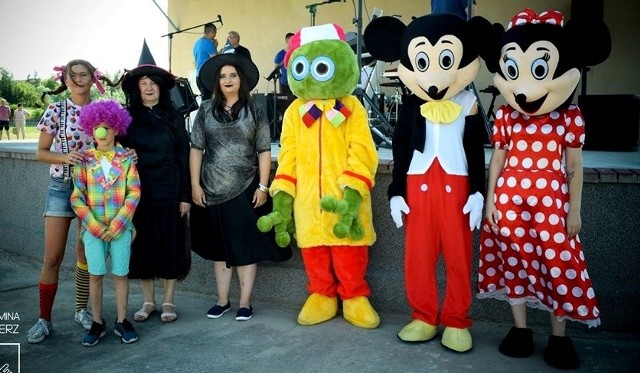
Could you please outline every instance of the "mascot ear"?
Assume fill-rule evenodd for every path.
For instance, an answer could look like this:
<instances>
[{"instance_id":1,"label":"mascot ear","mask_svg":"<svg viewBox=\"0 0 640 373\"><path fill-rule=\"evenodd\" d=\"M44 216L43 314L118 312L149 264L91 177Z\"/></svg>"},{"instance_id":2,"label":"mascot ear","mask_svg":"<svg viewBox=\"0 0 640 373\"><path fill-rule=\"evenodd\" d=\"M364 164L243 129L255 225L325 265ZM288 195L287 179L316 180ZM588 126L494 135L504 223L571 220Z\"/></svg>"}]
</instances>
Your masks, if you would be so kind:
<instances>
[{"instance_id":1,"label":"mascot ear","mask_svg":"<svg viewBox=\"0 0 640 373\"><path fill-rule=\"evenodd\" d=\"M586 66L593 66L601 63L607 59L611 51L611 38L609 30L607 26L604 22L604 0L581 0L579 1L572 1L571 8L571 19L564 27L568 43L573 50L573 54L581 67Z\"/></svg>"},{"instance_id":2,"label":"mascot ear","mask_svg":"<svg viewBox=\"0 0 640 373\"><path fill-rule=\"evenodd\" d=\"M489 21L484 18L479 16L474 16L468 22L468 33L473 45L477 46L478 53L485 62L488 69L491 73L495 73L499 67L499 60L500 52L499 43L500 39L505 32L504 27L500 24L496 23L492 25Z\"/></svg>"},{"instance_id":3,"label":"mascot ear","mask_svg":"<svg viewBox=\"0 0 640 373\"><path fill-rule=\"evenodd\" d=\"M402 54L401 41L403 35L406 28L405 24L395 17L383 16L371 21L364 31L364 43L368 53L369 53L376 59L387 62L393 62L399 60Z\"/></svg>"},{"instance_id":4,"label":"mascot ear","mask_svg":"<svg viewBox=\"0 0 640 373\"><path fill-rule=\"evenodd\" d=\"M609 57L612 47L611 36L607 25L601 21L588 21L581 19L572 19L564 26L567 38L576 56L581 56L575 61L580 61L580 66L594 66L603 62Z\"/></svg>"}]
</instances>

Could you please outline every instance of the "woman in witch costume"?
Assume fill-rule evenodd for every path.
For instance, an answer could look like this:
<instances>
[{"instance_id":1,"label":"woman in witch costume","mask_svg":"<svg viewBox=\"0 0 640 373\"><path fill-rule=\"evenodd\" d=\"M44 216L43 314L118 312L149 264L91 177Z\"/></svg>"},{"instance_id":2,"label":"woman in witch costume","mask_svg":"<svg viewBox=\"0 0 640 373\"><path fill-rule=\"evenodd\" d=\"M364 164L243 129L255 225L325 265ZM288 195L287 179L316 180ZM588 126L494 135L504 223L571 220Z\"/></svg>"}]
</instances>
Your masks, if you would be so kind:
<instances>
[{"instance_id":1,"label":"woman in witch costume","mask_svg":"<svg viewBox=\"0 0 640 373\"><path fill-rule=\"evenodd\" d=\"M209 59L200 70L200 81L213 92L212 99L203 101L194 121L191 137L190 163L192 196L195 205L191 213L191 232L193 251L205 259L213 261L218 300L207 313L207 317L216 319L230 310L229 291L233 271L231 267L235 267L240 281L240 297L236 320L242 321L252 318L251 295L259 261L283 262L291 256L291 247L279 248L272 234L261 233L256 226L257 219L271 210L268 185L271 162L269 125L263 111L251 100L250 91L258 83L259 73L255 64L245 57L237 54L220 54Z\"/></svg>"},{"instance_id":2,"label":"woman in witch costume","mask_svg":"<svg viewBox=\"0 0 640 373\"><path fill-rule=\"evenodd\" d=\"M162 304L161 322L174 322L177 318L174 296L177 281L185 278L189 271L191 262L190 249L186 243L186 216L190 209L191 192L188 162L189 150L189 141L183 118L176 109L170 97L170 91L175 85L175 77L164 69L157 67L145 40L138 67L126 72L122 79L122 88L126 96L127 108L133 119L126 135L117 138L123 146L135 149L139 157L137 165L141 181L142 195L133 219L137 234L132 244L129 279L141 279L144 302L140 310L134 314L134 321L143 322L156 310L154 283L155 278L162 279L164 294Z\"/></svg>"}]
</instances>

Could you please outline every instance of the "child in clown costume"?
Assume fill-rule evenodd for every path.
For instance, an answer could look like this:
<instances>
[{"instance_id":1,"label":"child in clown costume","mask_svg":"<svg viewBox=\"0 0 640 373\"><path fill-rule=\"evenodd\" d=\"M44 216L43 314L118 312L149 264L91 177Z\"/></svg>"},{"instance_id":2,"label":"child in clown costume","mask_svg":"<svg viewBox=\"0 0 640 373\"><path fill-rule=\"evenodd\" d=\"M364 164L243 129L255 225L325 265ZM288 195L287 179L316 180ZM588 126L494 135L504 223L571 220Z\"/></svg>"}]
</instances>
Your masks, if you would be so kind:
<instances>
[{"instance_id":1,"label":"child in clown costume","mask_svg":"<svg viewBox=\"0 0 640 373\"><path fill-rule=\"evenodd\" d=\"M358 82L358 66L356 56L346 42L342 28L334 24L302 28L291 39L291 48L286 55L284 62L288 70L288 80L292 91L298 98L288 108L284 117L277 171L270 190L274 203L274 212L258 220L258 226L263 232L275 228L277 244L287 246L294 229L309 282L307 287L310 294L298 316L298 324L313 325L329 320L338 313L338 294L341 298L344 318L355 326L370 329L378 327L379 316L368 300L371 292L365 278L368 261L368 246L372 245L376 238L372 221L371 192L378 163L377 153L368 124L366 111L358 99L351 95Z\"/></svg>"}]
</instances>

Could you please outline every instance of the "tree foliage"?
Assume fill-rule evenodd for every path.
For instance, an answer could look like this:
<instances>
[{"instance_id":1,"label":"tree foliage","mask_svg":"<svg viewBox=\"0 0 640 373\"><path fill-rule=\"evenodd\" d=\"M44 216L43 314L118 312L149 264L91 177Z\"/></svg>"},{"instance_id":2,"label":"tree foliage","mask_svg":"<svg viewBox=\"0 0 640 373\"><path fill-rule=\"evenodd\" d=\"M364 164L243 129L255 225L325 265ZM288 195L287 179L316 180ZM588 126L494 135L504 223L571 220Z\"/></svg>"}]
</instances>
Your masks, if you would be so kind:
<instances>
[{"instance_id":1,"label":"tree foliage","mask_svg":"<svg viewBox=\"0 0 640 373\"><path fill-rule=\"evenodd\" d=\"M35 71L33 75L29 74L24 81L17 81L13 79L13 74L5 68L0 66L0 98L6 99L12 107L18 103L23 103L25 107L31 108L44 109L47 105L47 103L43 103L40 98L43 92L55 90L59 86L60 82L56 80L54 76L42 79ZM125 97L120 87L110 87L104 82L105 94L101 95L96 89L92 89L91 94L92 101L103 98L110 98L115 99L122 103L125 103ZM70 95L68 90L58 95L50 96L46 99L48 103L65 99ZM115 74L106 76L113 82L117 82L122 72L118 70Z\"/></svg>"}]
</instances>

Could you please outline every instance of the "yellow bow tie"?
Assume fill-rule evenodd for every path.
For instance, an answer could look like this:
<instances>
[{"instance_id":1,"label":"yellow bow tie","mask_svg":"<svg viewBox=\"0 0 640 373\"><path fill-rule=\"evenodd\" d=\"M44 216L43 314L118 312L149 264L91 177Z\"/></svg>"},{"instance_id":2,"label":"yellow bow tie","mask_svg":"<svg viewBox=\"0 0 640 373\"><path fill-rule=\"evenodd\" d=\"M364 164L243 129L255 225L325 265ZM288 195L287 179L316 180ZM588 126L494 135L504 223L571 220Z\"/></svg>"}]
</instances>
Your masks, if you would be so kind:
<instances>
[{"instance_id":1,"label":"yellow bow tie","mask_svg":"<svg viewBox=\"0 0 640 373\"><path fill-rule=\"evenodd\" d=\"M454 121L460 114L462 110L462 106L449 100L443 101L431 101L421 105L420 108L421 115L430 121L434 123L448 124Z\"/></svg>"},{"instance_id":2,"label":"yellow bow tie","mask_svg":"<svg viewBox=\"0 0 640 373\"><path fill-rule=\"evenodd\" d=\"M115 150L105 151L101 151L97 149L95 151L95 156L97 160L101 160L104 156L109 162L113 161L113 160L115 156Z\"/></svg>"}]
</instances>

